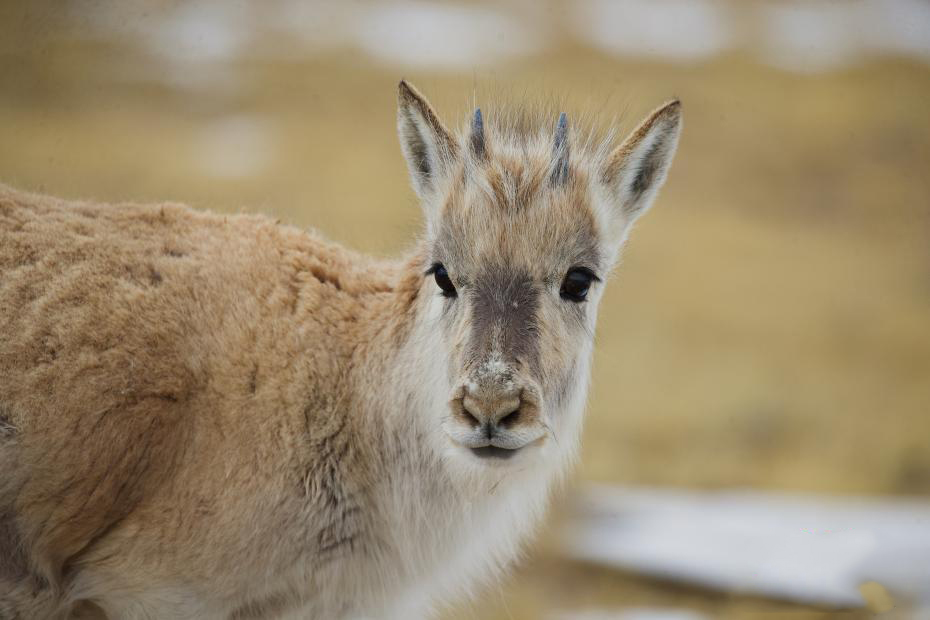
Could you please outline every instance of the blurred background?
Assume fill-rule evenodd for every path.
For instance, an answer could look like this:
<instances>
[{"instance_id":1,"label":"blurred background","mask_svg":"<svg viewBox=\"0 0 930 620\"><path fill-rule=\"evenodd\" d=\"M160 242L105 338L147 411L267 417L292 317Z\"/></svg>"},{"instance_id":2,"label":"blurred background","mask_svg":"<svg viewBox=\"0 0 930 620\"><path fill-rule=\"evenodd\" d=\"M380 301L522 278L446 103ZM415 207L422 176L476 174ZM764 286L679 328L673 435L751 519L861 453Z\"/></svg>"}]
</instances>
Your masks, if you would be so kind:
<instances>
[{"instance_id":1,"label":"blurred background","mask_svg":"<svg viewBox=\"0 0 930 620\"><path fill-rule=\"evenodd\" d=\"M491 115L494 100L557 99L569 113L628 130L656 105L676 95L684 102L685 130L672 173L653 210L638 225L602 305L582 460L540 538L511 577L444 613L443 619L662 619L738 618L790 614L792 618L870 617L878 611L911 618L930 585L930 332L930 3L920 0L769 2L689 0L514 0L507 2L156 1L0 0L0 183L66 197L119 201L182 201L206 210L264 212L379 256L395 255L409 248L422 223L395 136L395 83L404 76L429 96L449 125L458 125L477 102ZM765 585L766 569L779 566L816 590L812 593ZM817 591L815 580L836 574L841 594ZM862 571L876 550L885 552L886 571ZM863 547L836 566L820 561ZM887 532L915 531L889 547ZM786 549L816 549L822 554L783 556Z\"/></svg>"}]
</instances>

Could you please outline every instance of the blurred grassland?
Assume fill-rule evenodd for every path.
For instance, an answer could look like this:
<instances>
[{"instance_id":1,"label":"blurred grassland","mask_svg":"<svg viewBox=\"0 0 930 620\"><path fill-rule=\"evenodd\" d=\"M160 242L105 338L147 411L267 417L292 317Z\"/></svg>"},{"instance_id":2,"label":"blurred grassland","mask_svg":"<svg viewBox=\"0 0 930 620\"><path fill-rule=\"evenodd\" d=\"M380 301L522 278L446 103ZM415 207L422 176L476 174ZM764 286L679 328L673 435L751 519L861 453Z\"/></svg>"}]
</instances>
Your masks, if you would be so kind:
<instances>
[{"instance_id":1,"label":"blurred grassland","mask_svg":"<svg viewBox=\"0 0 930 620\"><path fill-rule=\"evenodd\" d=\"M707 62L679 65L616 59L582 47L565 45L548 53L468 75L405 72L430 97L450 125L457 125L476 101L491 116L495 98L519 101L555 97L571 116L620 117L627 131L654 106L676 95L684 102L685 130L673 171L652 212L639 223L601 306L592 390L578 480L710 488L741 486L834 493L930 495L930 70L926 65L891 59L869 61L857 68L813 76L779 72L735 52ZM180 88L160 77L143 51L78 36L79 27L56 32L56 24L22 29L10 18L0 30L0 182L68 197L142 201L179 200L209 210L265 212L382 256L408 249L420 228L420 216L396 141L394 97L400 70L381 67L351 52L296 59L243 58L225 69L235 78L233 87ZM832 617L830 612L681 588L562 561L548 549L546 536L514 578L449 616L460 618L535 618L554 607L654 604L685 606L724 618L790 610L809 618ZM264 162L256 174L213 174L208 161L224 126L256 133Z\"/></svg>"}]
</instances>

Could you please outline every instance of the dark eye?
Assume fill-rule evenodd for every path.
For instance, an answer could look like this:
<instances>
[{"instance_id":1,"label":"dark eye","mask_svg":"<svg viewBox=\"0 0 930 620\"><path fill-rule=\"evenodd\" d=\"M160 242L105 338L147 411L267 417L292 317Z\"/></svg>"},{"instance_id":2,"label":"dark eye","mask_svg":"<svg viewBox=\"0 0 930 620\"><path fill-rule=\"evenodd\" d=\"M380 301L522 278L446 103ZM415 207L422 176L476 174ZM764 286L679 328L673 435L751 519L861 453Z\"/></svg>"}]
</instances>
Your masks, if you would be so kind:
<instances>
[{"instance_id":1,"label":"dark eye","mask_svg":"<svg viewBox=\"0 0 930 620\"><path fill-rule=\"evenodd\" d=\"M561 286L560 293L561 298L570 301L578 303L585 301L592 281L599 280L589 269L582 267L574 267L568 271Z\"/></svg>"},{"instance_id":2,"label":"dark eye","mask_svg":"<svg viewBox=\"0 0 930 620\"><path fill-rule=\"evenodd\" d=\"M451 280L445 267L440 263L435 263L430 269L428 273L432 273L437 284L442 291L443 296L450 298L457 297L457 292L454 285Z\"/></svg>"}]
</instances>

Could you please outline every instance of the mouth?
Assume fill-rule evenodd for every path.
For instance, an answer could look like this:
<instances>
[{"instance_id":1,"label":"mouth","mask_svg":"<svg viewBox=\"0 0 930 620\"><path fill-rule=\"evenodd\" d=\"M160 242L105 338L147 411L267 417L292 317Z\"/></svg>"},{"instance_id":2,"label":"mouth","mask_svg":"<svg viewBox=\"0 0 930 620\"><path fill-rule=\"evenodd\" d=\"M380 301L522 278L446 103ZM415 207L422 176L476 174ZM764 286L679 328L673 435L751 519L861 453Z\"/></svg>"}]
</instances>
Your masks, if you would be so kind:
<instances>
[{"instance_id":1,"label":"mouth","mask_svg":"<svg viewBox=\"0 0 930 620\"><path fill-rule=\"evenodd\" d=\"M520 449L507 449L491 445L475 448L470 448L470 452L480 459L495 460L507 460L514 456Z\"/></svg>"}]
</instances>

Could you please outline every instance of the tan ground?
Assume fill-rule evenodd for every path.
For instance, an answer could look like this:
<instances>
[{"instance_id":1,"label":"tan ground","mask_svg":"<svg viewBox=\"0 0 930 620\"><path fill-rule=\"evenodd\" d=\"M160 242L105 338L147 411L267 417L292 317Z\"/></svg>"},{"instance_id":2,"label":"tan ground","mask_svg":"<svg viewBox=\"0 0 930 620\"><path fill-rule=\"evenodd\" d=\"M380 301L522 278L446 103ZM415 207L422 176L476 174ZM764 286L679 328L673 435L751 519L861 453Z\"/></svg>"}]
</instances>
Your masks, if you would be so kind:
<instances>
[{"instance_id":1,"label":"tan ground","mask_svg":"<svg viewBox=\"0 0 930 620\"><path fill-rule=\"evenodd\" d=\"M567 111L624 116L626 129L654 105L676 94L685 102L685 134L668 184L652 212L639 225L602 307L592 395L579 480L712 488L735 486L864 494L930 495L930 68L890 59L827 75L799 76L768 69L739 54L685 67L614 60L583 48L564 47L556 52L473 75L406 74L452 119L469 108L475 84L479 103L502 91L510 99L538 93L565 98ZM352 53L297 60L257 59L234 64L235 88L192 90L165 86L140 49L86 40L73 23L29 19L8 4L0 14L0 181L64 196L119 200L179 199L207 209L266 211L296 224L319 227L331 237L379 254L399 252L418 230L419 215L394 135L394 88L400 71L377 67ZM638 605L683 606L728 619L791 611L791 618L834 618L841 613L689 589L560 560L547 550L546 536L517 574L481 600L450 612L447 618L539 618L552 609ZM246 143L267 146L267 167L239 179L211 176L208 166L221 128L245 124Z\"/></svg>"}]
</instances>

